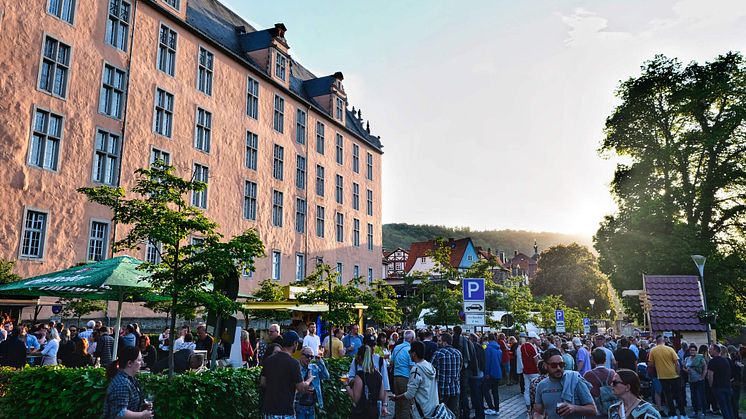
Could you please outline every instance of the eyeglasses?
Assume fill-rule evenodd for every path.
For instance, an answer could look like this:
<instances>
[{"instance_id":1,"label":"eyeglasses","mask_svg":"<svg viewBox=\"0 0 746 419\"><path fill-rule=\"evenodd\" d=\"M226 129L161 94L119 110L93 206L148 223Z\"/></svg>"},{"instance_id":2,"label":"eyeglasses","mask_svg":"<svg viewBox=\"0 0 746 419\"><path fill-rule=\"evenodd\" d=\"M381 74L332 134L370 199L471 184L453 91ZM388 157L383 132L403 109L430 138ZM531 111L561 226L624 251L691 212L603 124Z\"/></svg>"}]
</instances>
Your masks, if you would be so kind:
<instances>
[{"instance_id":1,"label":"eyeglasses","mask_svg":"<svg viewBox=\"0 0 746 419\"><path fill-rule=\"evenodd\" d=\"M620 384L624 384L626 385L623 381L613 380L611 383L612 387L616 386Z\"/></svg>"},{"instance_id":2,"label":"eyeglasses","mask_svg":"<svg viewBox=\"0 0 746 419\"><path fill-rule=\"evenodd\" d=\"M311 359L315 356L312 354L302 353L301 355L306 358L309 359Z\"/></svg>"},{"instance_id":3,"label":"eyeglasses","mask_svg":"<svg viewBox=\"0 0 746 419\"><path fill-rule=\"evenodd\" d=\"M566 364L565 362L549 362L546 364L553 368L565 368Z\"/></svg>"}]
</instances>

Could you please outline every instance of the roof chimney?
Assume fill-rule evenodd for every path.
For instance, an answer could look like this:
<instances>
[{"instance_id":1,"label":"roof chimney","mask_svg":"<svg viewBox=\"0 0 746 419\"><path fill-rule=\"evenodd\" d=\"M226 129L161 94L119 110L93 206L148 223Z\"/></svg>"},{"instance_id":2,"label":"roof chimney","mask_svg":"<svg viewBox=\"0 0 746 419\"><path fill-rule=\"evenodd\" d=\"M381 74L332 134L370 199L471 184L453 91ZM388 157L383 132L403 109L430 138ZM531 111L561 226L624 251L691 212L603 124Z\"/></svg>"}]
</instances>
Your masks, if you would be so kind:
<instances>
[{"instance_id":1,"label":"roof chimney","mask_svg":"<svg viewBox=\"0 0 746 419\"><path fill-rule=\"evenodd\" d=\"M339 72L335 72L333 75L336 79L340 80L340 81L344 79L343 74L344 73L337 71Z\"/></svg>"},{"instance_id":2,"label":"roof chimney","mask_svg":"<svg viewBox=\"0 0 746 419\"><path fill-rule=\"evenodd\" d=\"M284 39L284 35L287 30L284 24L282 23L277 23L274 25L275 35L276 36Z\"/></svg>"},{"instance_id":3,"label":"roof chimney","mask_svg":"<svg viewBox=\"0 0 746 419\"><path fill-rule=\"evenodd\" d=\"M514 257L517 257L518 253L518 251L516 250L514 250Z\"/></svg>"}]
</instances>

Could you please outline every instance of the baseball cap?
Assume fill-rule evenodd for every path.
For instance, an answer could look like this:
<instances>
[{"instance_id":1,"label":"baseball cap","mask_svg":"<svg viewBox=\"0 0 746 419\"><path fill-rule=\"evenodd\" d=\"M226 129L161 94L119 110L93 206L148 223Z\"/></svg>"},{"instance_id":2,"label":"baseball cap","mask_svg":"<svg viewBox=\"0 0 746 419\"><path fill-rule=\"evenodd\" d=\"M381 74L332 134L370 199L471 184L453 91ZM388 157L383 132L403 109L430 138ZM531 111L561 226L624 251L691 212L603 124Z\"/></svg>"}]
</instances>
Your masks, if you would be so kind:
<instances>
[{"instance_id":1,"label":"baseball cap","mask_svg":"<svg viewBox=\"0 0 746 419\"><path fill-rule=\"evenodd\" d=\"M537 333L532 331L528 333L528 338L533 338L538 339L539 337Z\"/></svg>"},{"instance_id":2,"label":"baseball cap","mask_svg":"<svg viewBox=\"0 0 746 419\"><path fill-rule=\"evenodd\" d=\"M573 345L577 347L583 346L580 338L578 337L574 337L572 341Z\"/></svg>"},{"instance_id":3,"label":"baseball cap","mask_svg":"<svg viewBox=\"0 0 746 419\"><path fill-rule=\"evenodd\" d=\"M520 332L519 337L526 337L526 333L524 332Z\"/></svg>"},{"instance_id":4,"label":"baseball cap","mask_svg":"<svg viewBox=\"0 0 746 419\"><path fill-rule=\"evenodd\" d=\"M285 347L289 347L293 345L294 343L298 342L302 342L302 340L298 334L294 331L289 331L282 334L282 346Z\"/></svg>"}]
</instances>

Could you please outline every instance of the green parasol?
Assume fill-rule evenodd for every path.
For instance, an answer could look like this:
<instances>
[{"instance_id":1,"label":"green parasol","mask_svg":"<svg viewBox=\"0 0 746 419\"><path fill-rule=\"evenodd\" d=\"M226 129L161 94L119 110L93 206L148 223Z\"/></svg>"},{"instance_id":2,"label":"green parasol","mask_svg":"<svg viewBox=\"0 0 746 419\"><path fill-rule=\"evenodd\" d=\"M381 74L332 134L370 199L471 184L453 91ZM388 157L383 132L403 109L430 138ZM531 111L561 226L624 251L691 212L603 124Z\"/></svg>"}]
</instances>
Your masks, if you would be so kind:
<instances>
[{"instance_id":1,"label":"green parasol","mask_svg":"<svg viewBox=\"0 0 746 419\"><path fill-rule=\"evenodd\" d=\"M113 355L116 359L121 323L121 308L125 297L140 301L158 300L164 298L147 292L151 287L148 273L137 268L144 262L129 256L120 256L109 259L83 265L10 283L0 286L0 294L39 296L50 296L68 298L79 298L114 301L118 302Z\"/></svg>"}]
</instances>

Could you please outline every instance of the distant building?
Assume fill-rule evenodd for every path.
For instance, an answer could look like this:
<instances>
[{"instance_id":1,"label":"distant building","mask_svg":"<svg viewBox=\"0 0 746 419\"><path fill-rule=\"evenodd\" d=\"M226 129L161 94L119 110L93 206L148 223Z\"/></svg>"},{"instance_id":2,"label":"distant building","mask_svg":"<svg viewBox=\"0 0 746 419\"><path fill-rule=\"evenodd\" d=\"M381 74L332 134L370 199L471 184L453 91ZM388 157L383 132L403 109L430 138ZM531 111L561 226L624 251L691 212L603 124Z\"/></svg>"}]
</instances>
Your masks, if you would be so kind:
<instances>
[{"instance_id":1,"label":"distant building","mask_svg":"<svg viewBox=\"0 0 746 419\"><path fill-rule=\"evenodd\" d=\"M386 266L386 274L383 278L402 278L405 274L405 266L408 259L409 251L399 247L391 252L384 251L384 259Z\"/></svg>"},{"instance_id":2,"label":"distant building","mask_svg":"<svg viewBox=\"0 0 746 419\"><path fill-rule=\"evenodd\" d=\"M438 243L435 239L429 241L412 243L404 269L407 275L417 272L428 272L436 267L435 260L431 255L438 249ZM443 243L451 249L450 260L450 266L459 271L464 271L477 261L479 257L471 238L467 237L462 239L454 240L452 237Z\"/></svg>"},{"instance_id":3,"label":"distant building","mask_svg":"<svg viewBox=\"0 0 746 419\"><path fill-rule=\"evenodd\" d=\"M506 266L510 271L511 276L516 277L524 277L527 283L535 278L538 266L538 261L540 256L538 250L538 246L535 241L534 246L534 254L530 257L527 255L516 250L513 257L507 261Z\"/></svg>"}]
</instances>

